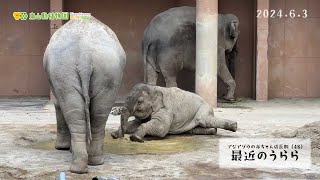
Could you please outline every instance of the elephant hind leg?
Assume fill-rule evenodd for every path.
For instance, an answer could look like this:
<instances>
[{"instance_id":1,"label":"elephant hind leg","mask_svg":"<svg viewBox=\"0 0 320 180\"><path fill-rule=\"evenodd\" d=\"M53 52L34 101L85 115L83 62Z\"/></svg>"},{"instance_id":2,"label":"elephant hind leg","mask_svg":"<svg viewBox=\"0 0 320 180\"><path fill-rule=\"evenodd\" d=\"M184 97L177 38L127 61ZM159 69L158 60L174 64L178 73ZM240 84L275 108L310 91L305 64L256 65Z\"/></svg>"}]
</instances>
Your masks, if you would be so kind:
<instances>
[{"instance_id":1,"label":"elephant hind leg","mask_svg":"<svg viewBox=\"0 0 320 180\"><path fill-rule=\"evenodd\" d=\"M237 128L237 122L225 119L221 119L213 116L214 115L210 115L207 117L202 121L201 120L199 126L206 128L219 128L227 130L234 132L236 132Z\"/></svg>"},{"instance_id":2,"label":"elephant hind leg","mask_svg":"<svg viewBox=\"0 0 320 180\"><path fill-rule=\"evenodd\" d=\"M71 135L69 129L62 112L60 106L55 101L55 107L57 123L57 136L56 141L55 148L59 150L69 150L71 146Z\"/></svg>"},{"instance_id":3,"label":"elephant hind leg","mask_svg":"<svg viewBox=\"0 0 320 180\"><path fill-rule=\"evenodd\" d=\"M166 87L177 87L177 74L179 73L174 70L167 68L162 68L162 71L161 71L163 75L166 85ZM172 72L169 72L170 71Z\"/></svg>"},{"instance_id":4,"label":"elephant hind leg","mask_svg":"<svg viewBox=\"0 0 320 180\"><path fill-rule=\"evenodd\" d=\"M169 76L164 73L163 74L166 84L166 87L177 87L176 76L175 75L171 76Z\"/></svg>"},{"instance_id":5,"label":"elephant hind leg","mask_svg":"<svg viewBox=\"0 0 320 180\"><path fill-rule=\"evenodd\" d=\"M163 75L166 85L166 87L177 87L177 76L180 70L181 71L183 68L183 61L182 57L184 57L180 54L181 52L176 50L175 48L165 48L167 49L163 49L161 53L159 53L158 58L159 67L160 67L162 75Z\"/></svg>"},{"instance_id":6,"label":"elephant hind leg","mask_svg":"<svg viewBox=\"0 0 320 180\"><path fill-rule=\"evenodd\" d=\"M57 94L62 94L63 97L59 97L64 101L59 101L65 120L68 125L70 131L71 137L72 156L72 160L71 164L70 171L76 173L88 173L88 168L87 164L88 164L87 141L86 124L85 120L86 116L84 110L84 101L81 95L74 89L69 89L67 94L63 94L63 92L57 92Z\"/></svg>"},{"instance_id":7,"label":"elephant hind leg","mask_svg":"<svg viewBox=\"0 0 320 180\"><path fill-rule=\"evenodd\" d=\"M88 164L91 165L100 165L104 163L104 157L103 150L104 146L105 130L106 122L108 118L110 112L115 101L116 95L116 89L105 89L91 99L90 111L91 117L90 116L91 126L92 140L90 144L89 151L88 150L89 157Z\"/></svg>"},{"instance_id":8,"label":"elephant hind leg","mask_svg":"<svg viewBox=\"0 0 320 180\"><path fill-rule=\"evenodd\" d=\"M187 134L200 135L216 135L217 133L217 129L215 128L207 128L199 127L195 127L195 128L190 130L186 132Z\"/></svg>"}]
</instances>

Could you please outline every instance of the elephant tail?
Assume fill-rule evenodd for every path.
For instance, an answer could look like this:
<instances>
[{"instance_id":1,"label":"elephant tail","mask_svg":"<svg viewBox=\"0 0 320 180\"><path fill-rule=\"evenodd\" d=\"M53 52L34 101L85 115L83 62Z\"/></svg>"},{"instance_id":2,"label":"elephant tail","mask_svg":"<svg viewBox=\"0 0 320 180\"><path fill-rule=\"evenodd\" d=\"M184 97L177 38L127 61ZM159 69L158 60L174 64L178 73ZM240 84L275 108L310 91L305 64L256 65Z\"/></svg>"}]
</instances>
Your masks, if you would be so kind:
<instances>
[{"instance_id":1,"label":"elephant tail","mask_svg":"<svg viewBox=\"0 0 320 180\"><path fill-rule=\"evenodd\" d=\"M90 107L90 103L89 88L91 76L93 71L92 66L92 62L88 56L84 55L81 59L80 57L80 62L77 67L78 67L78 72L82 89L82 95L84 99L85 107L85 119L86 123L87 141L89 145L92 139L92 136L90 120L90 113L89 111Z\"/></svg>"},{"instance_id":2,"label":"elephant tail","mask_svg":"<svg viewBox=\"0 0 320 180\"><path fill-rule=\"evenodd\" d=\"M158 65L157 64L155 54L155 48L152 42L144 39L142 44L143 54L144 67L146 68L148 62L156 72L160 72L160 69ZM146 73L146 71L144 72ZM146 78L146 74L145 75Z\"/></svg>"},{"instance_id":3,"label":"elephant tail","mask_svg":"<svg viewBox=\"0 0 320 180\"><path fill-rule=\"evenodd\" d=\"M86 91L87 95L84 95L85 99L85 114L86 118L87 134L87 139L89 145L92 139L91 125L90 122L90 114L89 110L90 106L90 98L88 94L88 90L87 93Z\"/></svg>"}]
</instances>

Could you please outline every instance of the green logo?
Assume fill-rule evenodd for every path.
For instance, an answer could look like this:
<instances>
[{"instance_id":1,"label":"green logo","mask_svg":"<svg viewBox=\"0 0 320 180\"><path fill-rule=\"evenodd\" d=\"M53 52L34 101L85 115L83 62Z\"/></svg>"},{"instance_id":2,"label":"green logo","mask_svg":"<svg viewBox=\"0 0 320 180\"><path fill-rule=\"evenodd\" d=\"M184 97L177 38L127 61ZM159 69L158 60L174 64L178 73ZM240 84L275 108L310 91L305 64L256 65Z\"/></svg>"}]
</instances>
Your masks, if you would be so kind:
<instances>
[{"instance_id":1,"label":"green logo","mask_svg":"<svg viewBox=\"0 0 320 180\"><path fill-rule=\"evenodd\" d=\"M69 12L43 12L39 13L31 12L29 14L26 12L13 12L13 16L15 20L69 20L70 14L69 16Z\"/></svg>"}]
</instances>

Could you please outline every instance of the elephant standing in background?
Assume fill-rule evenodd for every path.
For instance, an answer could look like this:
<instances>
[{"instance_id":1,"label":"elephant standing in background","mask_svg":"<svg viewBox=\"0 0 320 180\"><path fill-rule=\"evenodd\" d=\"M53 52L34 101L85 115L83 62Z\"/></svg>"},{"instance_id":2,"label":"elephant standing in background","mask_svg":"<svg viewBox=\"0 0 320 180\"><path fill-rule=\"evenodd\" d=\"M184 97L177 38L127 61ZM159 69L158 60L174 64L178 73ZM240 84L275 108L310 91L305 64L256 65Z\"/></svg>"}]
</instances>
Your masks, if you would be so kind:
<instances>
[{"instance_id":1,"label":"elephant standing in background","mask_svg":"<svg viewBox=\"0 0 320 180\"><path fill-rule=\"evenodd\" d=\"M51 38L44 55L43 64L48 77L51 89L56 98L55 105L57 124L57 130L56 149L70 149L72 146L72 159L70 171L76 173L87 173L88 169L88 165L99 165L104 163L103 147L104 143L106 121L113 105L122 81L123 72L126 64L126 55L121 45L113 31L107 26L98 20L91 16L89 20L70 20L55 32Z\"/></svg>"},{"instance_id":2,"label":"elephant standing in background","mask_svg":"<svg viewBox=\"0 0 320 180\"><path fill-rule=\"evenodd\" d=\"M168 88L143 84L138 84L132 89L127 97L121 113L121 125L118 130L111 134L113 138L117 138L122 137L126 134L131 134L130 138L132 141L143 142L144 135L163 137L168 134L176 134L185 133L196 134L213 135L217 132L216 128L221 128L235 132L237 129L237 122L214 117L214 113L212 107L199 96L199 95L173 87ZM136 119L128 122L129 116L135 116Z\"/></svg>"},{"instance_id":3,"label":"elephant standing in background","mask_svg":"<svg viewBox=\"0 0 320 180\"><path fill-rule=\"evenodd\" d=\"M144 82L151 85L156 85L158 74L161 73L164 77L167 87L177 87L176 79L178 72L182 70L182 69L195 70L196 40L196 8L184 6L170 9L155 16L146 29L144 35L143 43L144 75ZM239 20L234 14L219 14L218 19L218 75L228 88L228 93L223 97L227 100L234 100L234 95L236 84L234 79L228 69L229 64L232 70L234 67L233 63L238 57L237 41L239 36ZM227 66L226 55L229 57L229 63L228 65Z\"/></svg>"}]
</instances>

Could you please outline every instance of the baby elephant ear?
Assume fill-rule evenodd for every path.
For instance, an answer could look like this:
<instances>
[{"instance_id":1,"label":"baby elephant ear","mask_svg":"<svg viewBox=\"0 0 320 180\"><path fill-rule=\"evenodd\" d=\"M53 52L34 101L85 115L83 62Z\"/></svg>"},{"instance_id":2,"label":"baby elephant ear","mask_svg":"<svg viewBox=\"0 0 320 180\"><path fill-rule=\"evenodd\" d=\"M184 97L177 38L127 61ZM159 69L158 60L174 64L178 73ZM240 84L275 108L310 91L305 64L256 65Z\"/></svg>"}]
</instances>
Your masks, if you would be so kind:
<instances>
[{"instance_id":1,"label":"baby elephant ear","mask_svg":"<svg viewBox=\"0 0 320 180\"><path fill-rule=\"evenodd\" d=\"M163 93L159 91L155 91L152 98L153 101L152 106L153 112L157 112L158 111L162 108L164 107L163 98Z\"/></svg>"},{"instance_id":2,"label":"baby elephant ear","mask_svg":"<svg viewBox=\"0 0 320 180\"><path fill-rule=\"evenodd\" d=\"M234 38L238 37L239 33L239 31L238 27L239 29L238 25L239 27L239 22L236 20L232 21L229 25L230 37Z\"/></svg>"}]
</instances>

